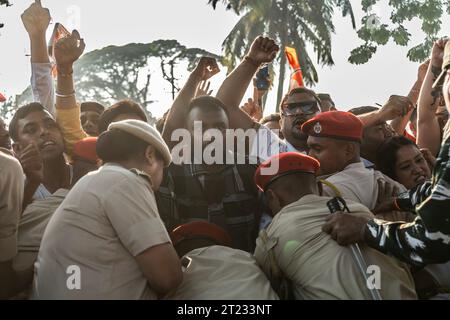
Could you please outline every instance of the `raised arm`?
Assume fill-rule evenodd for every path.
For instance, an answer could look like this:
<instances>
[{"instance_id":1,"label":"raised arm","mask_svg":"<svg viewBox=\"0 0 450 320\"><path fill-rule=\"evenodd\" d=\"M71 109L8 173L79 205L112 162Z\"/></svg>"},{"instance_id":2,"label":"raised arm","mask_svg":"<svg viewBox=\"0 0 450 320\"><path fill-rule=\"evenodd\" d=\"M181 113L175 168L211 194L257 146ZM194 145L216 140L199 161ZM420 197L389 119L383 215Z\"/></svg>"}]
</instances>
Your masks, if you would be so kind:
<instances>
[{"instance_id":1,"label":"raised arm","mask_svg":"<svg viewBox=\"0 0 450 320\"><path fill-rule=\"evenodd\" d=\"M415 107L417 105L420 93L421 88L429 66L430 60L425 61L427 62L422 63L419 67L418 76L416 81L410 91L407 97L408 97ZM395 118L391 123L392 128L400 135L404 135L405 129L407 125L410 120L411 115L414 109L412 109L404 116Z\"/></svg>"},{"instance_id":2,"label":"raised arm","mask_svg":"<svg viewBox=\"0 0 450 320\"><path fill-rule=\"evenodd\" d=\"M433 47L431 60L421 91L419 99L418 108L417 139L417 143L420 148L426 148L430 150L434 156L438 153L441 141L441 132L438 120L436 116L436 112L439 102L440 88L432 89L433 84L441 72L443 60L444 49L446 41L442 39L435 43Z\"/></svg>"},{"instance_id":3,"label":"raised arm","mask_svg":"<svg viewBox=\"0 0 450 320\"><path fill-rule=\"evenodd\" d=\"M240 109L240 105L245 93L257 70L262 64L272 62L275 58L279 50L278 45L272 39L259 36L253 43L249 51L240 64L225 80L219 90L216 97L223 102L228 109L228 111L230 118L230 127L246 129L253 127L255 123L247 114Z\"/></svg>"},{"instance_id":4,"label":"raised arm","mask_svg":"<svg viewBox=\"0 0 450 320\"><path fill-rule=\"evenodd\" d=\"M407 115L413 108L413 104L411 100L407 97L392 95L382 108L377 111L372 112L367 114L359 115L358 117L363 123L364 127L368 127L372 126L395 119L399 117L403 117Z\"/></svg>"},{"instance_id":5,"label":"raised arm","mask_svg":"<svg viewBox=\"0 0 450 320\"><path fill-rule=\"evenodd\" d=\"M80 120L80 108L76 101L73 77L73 63L78 60L85 48L84 40L80 38L78 31L74 30L70 36L60 39L56 44L54 49L57 68L56 112L56 120L62 131L66 147L66 151L70 156L75 143L88 136L82 128Z\"/></svg>"},{"instance_id":6,"label":"raised arm","mask_svg":"<svg viewBox=\"0 0 450 320\"><path fill-rule=\"evenodd\" d=\"M49 25L51 19L50 14L48 9L42 7L41 1L36 0L29 8L25 10L21 17L22 21L30 39L31 55L31 70L32 68L31 83L34 100L41 103L53 116L55 114L54 105L54 84L51 72L52 67L48 55L46 40L46 31Z\"/></svg>"},{"instance_id":7,"label":"raised arm","mask_svg":"<svg viewBox=\"0 0 450 320\"><path fill-rule=\"evenodd\" d=\"M177 96L167 116L162 134L163 138L171 150L174 144L171 140L171 136L173 131L179 128L184 128L188 110L188 106L192 100L196 95L197 90L201 82L207 80L219 72L219 68L215 59L210 57L202 57L194 70L189 77L186 83Z\"/></svg>"}]
</instances>

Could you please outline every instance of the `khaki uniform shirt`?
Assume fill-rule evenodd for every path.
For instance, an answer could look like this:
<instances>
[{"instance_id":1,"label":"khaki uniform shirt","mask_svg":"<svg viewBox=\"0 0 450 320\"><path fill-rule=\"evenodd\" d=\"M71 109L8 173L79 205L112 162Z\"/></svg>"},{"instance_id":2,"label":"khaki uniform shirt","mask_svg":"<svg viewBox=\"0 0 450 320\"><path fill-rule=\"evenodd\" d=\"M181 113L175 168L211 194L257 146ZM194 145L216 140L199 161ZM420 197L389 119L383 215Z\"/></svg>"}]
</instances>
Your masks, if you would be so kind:
<instances>
[{"instance_id":1,"label":"khaki uniform shirt","mask_svg":"<svg viewBox=\"0 0 450 320\"><path fill-rule=\"evenodd\" d=\"M362 204L371 210L373 210L377 204L378 196L378 180L386 181L393 185L398 187L400 193L406 191L405 187L376 170L366 168L362 162L350 164L344 170L326 178L327 181L330 182L339 189L344 199L348 199ZM336 196L335 192L327 186L323 184L323 195L332 197Z\"/></svg>"},{"instance_id":2,"label":"khaki uniform shirt","mask_svg":"<svg viewBox=\"0 0 450 320\"><path fill-rule=\"evenodd\" d=\"M159 216L149 177L139 172L133 172L115 164L107 164L97 171L90 173L81 179L69 193L48 224L44 234L35 268L35 276L33 286L33 298L42 299L156 299L156 295L150 287L135 258L144 251L154 246L170 242L170 238Z\"/></svg>"},{"instance_id":3,"label":"khaki uniform shirt","mask_svg":"<svg viewBox=\"0 0 450 320\"><path fill-rule=\"evenodd\" d=\"M168 299L181 300L278 300L277 294L273 290L267 278L260 268L251 254L240 250L219 246L212 246L210 247L202 248L191 251L182 258L182 262L185 267L183 281L176 291L168 296Z\"/></svg>"},{"instance_id":4,"label":"khaki uniform shirt","mask_svg":"<svg viewBox=\"0 0 450 320\"><path fill-rule=\"evenodd\" d=\"M0 152L0 262L4 262L12 259L17 253L17 237L18 223L21 216L24 187L23 171L18 160L4 153Z\"/></svg>"},{"instance_id":5,"label":"khaki uniform shirt","mask_svg":"<svg viewBox=\"0 0 450 320\"><path fill-rule=\"evenodd\" d=\"M268 238L267 245L262 240L261 234L257 241L257 246L255 252L256 259L270 280L272 271L267 254L268 250L272 249L279 267L292 283L294 294L297 299L370 299L370 293L366 284L366 280L359 270L349 247L341 247L327 234L321 230L326 218L330 213L326 204L331 198L308 195L282 209L275 217L266 230ZM415 299L416 295L412 278L408 268L396 260L364 245L359 245L368 267L374 265L379 267L380 293L383 299ZM351 212L358 212L362 215L372 216L368 209L359 204L348 202L348 206ZM368 275L375 274L370 271Z\"/></svg>"}]
</instances>

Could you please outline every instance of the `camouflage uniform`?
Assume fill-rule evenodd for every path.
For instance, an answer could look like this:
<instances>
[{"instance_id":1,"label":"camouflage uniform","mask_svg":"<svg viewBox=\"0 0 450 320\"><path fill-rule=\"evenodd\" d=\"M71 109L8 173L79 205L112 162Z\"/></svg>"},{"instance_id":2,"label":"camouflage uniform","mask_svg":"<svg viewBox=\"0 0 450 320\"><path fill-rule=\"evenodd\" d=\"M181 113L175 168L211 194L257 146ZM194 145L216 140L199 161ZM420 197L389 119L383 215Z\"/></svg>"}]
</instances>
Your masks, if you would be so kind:
<instances>
[{"instance_id":1,"label":"camouflage uniform","mask_svg":"<svg viewBox=\"0 0 450 320\"><path fill-rule=\"evenodd\" d=\"M369 221L366 232L366 241L368 245L384 253L392 255L410 264L420 266L432 263L442 263L450 260L450 135L447 135L438 157L433 179L430 185L425 184L410 192L411 200L409 204L413 205L418 202L415 210L417 217L414 222L410 223L380 221L376 219ZM426 196L425 200L421 201Z\"/></svg>"},{"instance_id":2,"label":"camouflage uniform","mask_svg":"<svg viewBox=\"0 0 450 320\"><path fill-rule=\"evenodd\" d=\"M395 200L398 207L401 211L415 212L416 205L417 206L428 198L431 194L433 190L433 184L431 180L418 185L411 189L405 192L398 195Z\"/></svg>"}]
</instances>

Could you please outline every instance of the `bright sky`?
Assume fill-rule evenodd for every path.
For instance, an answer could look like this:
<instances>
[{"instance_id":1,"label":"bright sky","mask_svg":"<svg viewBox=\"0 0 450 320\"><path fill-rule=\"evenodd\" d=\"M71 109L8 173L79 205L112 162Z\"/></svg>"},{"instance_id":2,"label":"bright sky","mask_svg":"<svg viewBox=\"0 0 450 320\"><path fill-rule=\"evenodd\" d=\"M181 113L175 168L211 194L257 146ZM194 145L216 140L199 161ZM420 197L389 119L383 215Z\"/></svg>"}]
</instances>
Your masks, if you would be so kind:
<instances>
[{"instance_id":1,"label":"bright sky","mask_svg":"<svg viewBox=\"0 0 450 320\"><path fill-rule=\"evenodd\" d=\"M50 9L54 22L60 22L70 29L75 27L79 29L87 44L86 52L109 45L122 45L133 42L147 43L159 39L175 39L188 47L198 47L220 55L221 44L239 18L231 11L226 11L222 5L215 11L207 5L207 0L154 0L150 1L134 0L118 1L96 0L42 0L42 4ZM380 48L374 58L367 65L355 66L347 62L351 50L361 43L352 27L350 21L336 14L334 22L336 27L336 34L333 39L333 55L336 65L332 67L319 68L320 83L313 89L317 92L330 93L340 109L346 110L352 107L384 102L392 94L406 95L417 77L417 65L406 58L407 48L399 47L392 43ZM0 21L6 23L0 34L0 91L8 97L21 92L28 86L30 75L28 38L20 20L20 15L32 0L12 0L13 6L8 8L0 7ZM169 87L164 80L155 78L156 83L152 83L152 99L157 101L152 107L152 113L156 116L161 116L170 104L171 98ZM413 36L409 47L422 43L423 37L419 23L413 21L405 25ZM275 110L276 89L270 93L266 109L267 114ZM373 9L387 22L390 12L387 4ZM361 18L360 0L352 1L358 24ZM226 74L222 73L212 81L213 88L217 89ZM443 24L442 35L450 28L450 19L447 15ZM181 78L180 85L184 82Z\"/></svg>"}]
</instances>

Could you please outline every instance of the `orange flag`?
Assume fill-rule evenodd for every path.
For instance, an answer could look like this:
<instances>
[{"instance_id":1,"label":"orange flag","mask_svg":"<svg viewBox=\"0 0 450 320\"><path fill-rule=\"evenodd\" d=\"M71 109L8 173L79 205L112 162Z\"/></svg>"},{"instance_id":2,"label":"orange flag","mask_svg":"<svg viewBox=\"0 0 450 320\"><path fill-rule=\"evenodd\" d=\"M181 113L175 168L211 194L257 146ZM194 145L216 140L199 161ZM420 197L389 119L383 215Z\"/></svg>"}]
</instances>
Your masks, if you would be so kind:
<instances>
[{"instance_id":1,"label":"orange flag","mask_svg":"<svg viewBox=\"0 0 450 320\"><path fill-rule=\"evenodd\" d=\"M0 94L0 102L5 102L6 101L6 97L1 93Z\"/></svg>"},{"instance_id":2,"label":"orange flag","mask_svg":"<svg viewBox=\"0 0 450 320\"><path fill-rule=\"evenodd\" d=\"M297 54L296 49L291 47L285 47L285 53L289 62L290 65L293 71L291 78L291 80L290 89L294 89L296 87L304 87L304 84L303 77L299 60Z\"/></svg>"},{"instance_id":3,"label":"orange flag","mask_svg":"<svg viewBox=\"0 0 450 320\"><path fill-rule=\"evenodd\" d=\"M54 47L58 40L67 36L71 34L70 33L62 24L58 23L56 23L51 37L48 44L48 50L49 55L52 59L53 63L55 63L54 48ZM57 73L56 66L55 64L52 69L53 78L54 77L56 77Z\"/></svg>"}]
</instances>

